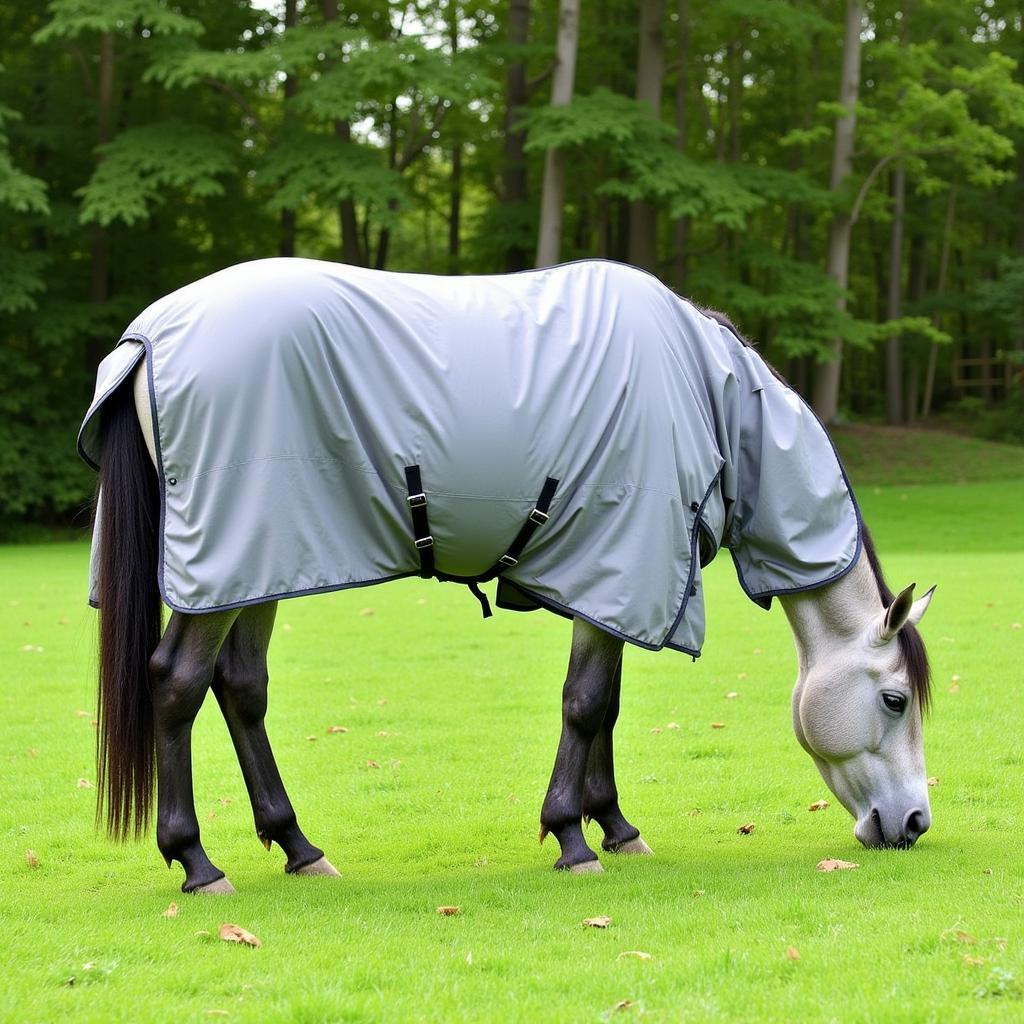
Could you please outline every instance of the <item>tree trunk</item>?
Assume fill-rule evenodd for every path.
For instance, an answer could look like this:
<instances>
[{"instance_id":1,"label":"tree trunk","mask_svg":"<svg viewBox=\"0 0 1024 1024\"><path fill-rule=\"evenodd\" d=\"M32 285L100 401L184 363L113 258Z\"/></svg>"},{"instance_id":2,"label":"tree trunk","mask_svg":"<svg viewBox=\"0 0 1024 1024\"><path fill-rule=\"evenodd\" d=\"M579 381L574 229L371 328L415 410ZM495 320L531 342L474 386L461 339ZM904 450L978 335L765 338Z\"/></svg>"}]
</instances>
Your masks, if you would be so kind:
<instances>
[{"instance_id":1,"label":"tree trunk","mask_svg":"<svg viewBox=\"0 0 1024 1024\"><path fill-rule=\"evenodd\" d=\"M279 245L279 255L283 257L292 257L295 253L296 215L294 210L286 208L281 210L281 233ZM297 93L298 81L296 74L287 73L284 82L284 120L286 127L292 119L292 113L288 101ZM297 0L285 0L285 11L284 18L285 34L290 29L294 28L297 22Z\"/></svg>"},{"instance_id":2,"label":"tree trunk","mask_svg":"<svg viewBox=\"0 0 1024 1024\"><path fill-rule=\"evenodd\" d=\"M463 143L457 138L452 147L452 166L449 197L448 274L455 274L459 272L461 203L462 195L462 173ZM457 2L453 0L449 5L449 39L452 58L458 53L459 32L459 8Z\"/></svg>"},{"instance_id":3,"label":"tree trunk","mask_svg":"<svg viewBox=\"0 0 1024 1024\"><path fill-rule=\"evenodd\" d=\"M689 18L689 0L678 0L678 69L675 88L676 150L685 156L688 127L687 93L689 86L690 33ZM685 292L688 271L687 258L690 221L688 217L680 217L673 222L671 284L681 294Z\"/></svg>"},{"instance_id":4,"label":"tree trunk","mask_svg":"<svg viewBox=\"0 0 1024 1024\"><path fill-rule=\"evenodd\" d=\"M852 169L852 165L860 71L860 35L863 10L861 0L848 0L847 5L839 101L846 112L836 122L830 187L833 192L839 191ZM848 281L850 243L852 224L849 210L835 213L830 225L828 243L827 272L842 291L836 303L840 310L845 310ZM814 387L813 406L825 424L834 421L837 416L842 352L842 339L835 339L832 344L830 361L821 363L816 368Z\"/></svg>"},{"instance_id":5,"label":"tree trunk","mask_svg":"<svg viewBox=\"0 0 1024 1024\"><path fill-rule=\"evenodd\" d=\"M655 117L660 119L664 71L664 43L662 31L665 9L665 0L641 0L639 38L636 81L636 100L650 106ZM657 267L657 207L649 201L639 200L631 204L629 243L629 262L654 272Z\"/></svg>"},{"instance_id":6,"label":"tree trunk","mask_svg":"<svg viewBox=\"0 0 1024 1024\"><path fill-rule=\"evenodd\" d=\"M518 119L528 100L527 69L525 60L519 59L509 64L506 76L506 91L504 163L504 192L503 201L507 208L524 210L528 199L527 161L524 149L526 137L524 132L513 130L512 126ZM527 44L530 13L530 0L509 0L507 41L513 47ZM529 265L528 254L521 245L512 243L505 251L505 269L510 272L526 269Z\"/></svg>"},{"instance_id":7,"label":"tree trunk","mask_svg":"<svg viewBox=\"0 0 1024 1024\"><path fill-rule=\"evenodd\" d=\"M955 218L956 194L956 185L950 187L943 229L936 292L937 296L942 296L946 289L952 241L953 226ZM920 416L923 420L930 415L933 398L938 349L938 344L934 341L930 344ZM939 328L942 318L940 312L936 311L932 318L933 325Z\"/></svg>"},{"instance_id":8,"label":"tree trunk","mask_svg":"<svg viewBox=\"0 0 1024 1024\"><path fill-rule=\"evenodd\" d=\"M540 221L535 264L538 268L558 263L560 254L565 194L565 154L556 147L546 151ZM573 94L578 37L580 0L560 0L558 34L556 48L556 67L553 75L551 101L552 106L569 105Z\"/></svg>"},{"instance_id":9,"label":"tree trunk","mask_svg":"<svg viewBox=\"0 0 1024 1024\"><path fill-rule=\"evenodd\" d=\"M338 213L343 262L355 265L367 265L366 248L360 244L360 233L355 205L351 198L339 200ZM351 127L348 119L336 119L334 123L334 133L337 140L346 145L351 142ZM338 0L321 0L321 11L325 22L335 21L338 16Z\"/></svg>"},{"instance_id":10,"label":"tree trunk","mask_svg":"<svg viewBox=\"0 0 1024 1024\"><path fill-rule=\"evenodd\" d=\"M110 143L112 135L115 54L113 32L103 32L100 37L99 68L97 90L96 117L96 138L99 145ZM108 301L110 293L110 239L108 230L95 223L90 227L90 278L89 297L91 302L101 304ZM91 374L110 348L109 337L93 337L86 345L87 368ZM97 162L103 160L102 156L97 156Z\"/></svg>"},{"instance_id":11,"label":"tree trunk","mask_svg":"<svg viewBox=\"0 0 1024 1024\"><path fill-rule=\"evenodd\" d=\"M887 319L897 320L902 314L902 257L905 214L905 169L898 165L891 174L892 211L887 307ZM903 419L903 387L902 340L898 336L888 338L886 345L886 410L887 422L891 425L899 425Z\"/></svg>"}]
</instances>

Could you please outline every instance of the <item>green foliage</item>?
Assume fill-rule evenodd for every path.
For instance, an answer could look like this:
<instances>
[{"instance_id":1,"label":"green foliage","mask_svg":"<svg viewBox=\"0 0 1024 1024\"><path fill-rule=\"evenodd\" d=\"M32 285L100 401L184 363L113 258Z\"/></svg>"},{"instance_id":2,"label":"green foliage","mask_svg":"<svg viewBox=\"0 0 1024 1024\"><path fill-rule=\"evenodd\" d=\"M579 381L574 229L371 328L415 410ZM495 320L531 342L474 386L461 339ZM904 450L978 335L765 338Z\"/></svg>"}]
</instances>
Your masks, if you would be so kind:
<instances>
[{"instance_id":1,"label":"green foliage","mask_svg":"<svg viewBox=\"0 0 1024 1024\"><path fill-rule=\"evenodd\" d=\"M82 197L81 218L83 223L95 222L106 227L118 219L129 225L149 217L155 209L174 196L173 189L200 198L223 195L224 188L218 178L235 170L237 160L228 141L214 132L175 120L123 130L112 143L97 147L100 160L89 182L76 193Z\"/></svg>"},{"instance_id":2,"label":"green foliage","mask_svg":"<svg viewBox=\"0 0 1024 1024\"><path fill-rule=\"evenodd\" d=\"M33 42L40 43L61 39L75 39L84 34L110 32L125 34L139 27L158 33L199 35L203 30L203 23L173 10L161 0L50 0L46 9L52 16L52 21L33 35Z\"/></svg>"}]
</instances>

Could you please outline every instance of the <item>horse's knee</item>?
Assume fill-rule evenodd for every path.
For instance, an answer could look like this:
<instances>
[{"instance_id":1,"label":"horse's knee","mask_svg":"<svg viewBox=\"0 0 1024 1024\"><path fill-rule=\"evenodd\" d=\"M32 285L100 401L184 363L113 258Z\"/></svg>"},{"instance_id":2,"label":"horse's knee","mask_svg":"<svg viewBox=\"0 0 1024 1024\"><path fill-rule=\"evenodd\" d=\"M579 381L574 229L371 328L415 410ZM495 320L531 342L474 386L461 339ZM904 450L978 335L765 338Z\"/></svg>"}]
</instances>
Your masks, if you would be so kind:
<instances>
[{"instance_id":1,"label":"horse's knee","mask_svg":"<svg viewBox=\"0 0 1024 1024\"><path fill-rule=\"evenodd\" d=\"M159 650L150 658L149 669L154 705L159 716L172 722L192 720L200 708L212 678L212 667L208 663L185 656L172 657Z\"/></svg>"},{"instance_id":2,"label":"horse's knee","mask_svg":"<svg viewBox=\"0 0 1024 1024\"><path fill-rule=\"evenodd\" d=\"M587 736L594 736L602 726L608 703L608 692L601 680L585 679L567 682L563 695L563 720L567 726Z\"/></svg>"},{"instance_id":3,"label":"horse's knee","mask_svg":"<svg viewBox=\"0 0 1024 1024\"><path fill-rule=\"evenodd\" d=\"M244 721L252 723L262 721L265 716L267 708L267 692L269 677L265 663L258 665L246 664L234 658L222 656L216 667L214 683L218 696L229 701L236 714Z\"/></svg>"}]
</instances>

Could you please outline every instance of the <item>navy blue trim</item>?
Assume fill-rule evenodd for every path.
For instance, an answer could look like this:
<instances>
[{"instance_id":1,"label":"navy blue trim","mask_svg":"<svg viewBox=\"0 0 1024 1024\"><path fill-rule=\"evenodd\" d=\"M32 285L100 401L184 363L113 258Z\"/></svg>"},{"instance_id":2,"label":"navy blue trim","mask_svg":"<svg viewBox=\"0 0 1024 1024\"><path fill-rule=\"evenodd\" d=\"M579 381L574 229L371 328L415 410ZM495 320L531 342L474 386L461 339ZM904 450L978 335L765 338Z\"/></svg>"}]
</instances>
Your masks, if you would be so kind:
<instances>
[{"instance_id":1,"label":"navy blue trim","mask_svg":"<svg viewBox=\"0 0 1024 1024\"><path fill-rule=\"evenodd\" d=\"M739 583L745 594L753 601L766 610L770 610L772 597L801 593L817 589L839 580L849 573L858 562L863 546L863 520L857 500L845 468L829 432L809 403L796 391L781 379L779 383L793 393L814 418L827 439L840 470L854 512L857 532L855 550L849 563L841 570L824 580L792 588L782 588L755 593L748 589L735 553L735 548L730 548ZM757 359L761 358L757 352L748 346ZM738 546L742 546L742 540Z\"/></svg>"},{"instance_id":2,"label":"navy blue trim","mask_svg":"<svg viewBox=\"0 0 1024 1024\"><path fill-rule=\"evenodd\" d=\"M114 382L99 398L94 400L90 407L91 415L88 411L79 430L76 441L76 448L79 455L94 471L98 472L100 468L85 451L82 440L86 427L99 412L103 404L137 366L140 360L146 356L146 350L137 352L135 358L130 362L125 370L118 376ZM114 351L125 341L143 341L142 337L137 337L133 335L123 335L108 355Z\"/></svg>"}]
</instances>

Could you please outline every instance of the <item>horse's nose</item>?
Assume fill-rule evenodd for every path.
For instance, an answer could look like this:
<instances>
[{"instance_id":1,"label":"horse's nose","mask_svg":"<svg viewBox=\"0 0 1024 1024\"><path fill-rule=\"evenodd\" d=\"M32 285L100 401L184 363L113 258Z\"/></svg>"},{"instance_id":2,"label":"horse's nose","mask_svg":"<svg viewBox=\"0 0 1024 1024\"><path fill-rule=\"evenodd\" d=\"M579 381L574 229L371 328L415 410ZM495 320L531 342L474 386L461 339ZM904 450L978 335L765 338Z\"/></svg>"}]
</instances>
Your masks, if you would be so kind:
<instances>
[{"instance_id":1,"label":"horse's nose","mask_svg":"<svg viewBox=\"0 0 1024 1024\"><path fill-rule=\"evenodd\" d=\"M908 847L912 846L920 836L924 834L930 826L930 815L926 809L915 808L908 812L904 820L901 839L901 845Z\"/></svg>"}]
</instances>

